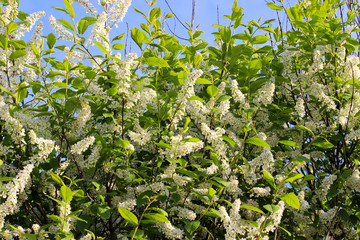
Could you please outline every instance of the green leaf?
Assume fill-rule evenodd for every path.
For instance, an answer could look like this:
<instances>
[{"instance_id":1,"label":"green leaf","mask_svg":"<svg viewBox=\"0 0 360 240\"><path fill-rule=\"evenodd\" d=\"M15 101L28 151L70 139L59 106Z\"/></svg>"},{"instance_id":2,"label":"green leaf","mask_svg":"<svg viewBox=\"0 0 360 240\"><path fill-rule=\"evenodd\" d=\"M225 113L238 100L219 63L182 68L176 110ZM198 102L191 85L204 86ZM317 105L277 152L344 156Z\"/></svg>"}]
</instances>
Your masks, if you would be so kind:
<instances>
[{"instance_id":1,"label":"green leaf","mask_svg":"<svg viewBox=\"0 0 360 240\"><path fill-rule=\"evenodd\" d=\"M325 149L329 149L335 147L333 144L328 141L324 139L319 138L319 139L314 140L312 143L312 145L313 145L320 148Z\"/></svg>"},{"instance_id":2,"label":"green leaf","mask_svg":"<svg viewBox=\"0 0 360 240\"><path fill-rule=\"evenodd\" d=\"M254 44L263 44L267 42L268 42L268 36L264 35L259 35L255 36L252 40L251 38L251 43Z\"/></svg>"},{"instance_id":3,"label":"green leaf","mask_svg":"<svg viewBox=\"0 0 360 240\"><path fill-rule=\"evenodd\" d=\"M135 27L131 30L131 37L139 47L142 51L143 47L142 49L142 43L146 40L148 40L148 36L142 31Z\"/></svg>"},{"instance_id":4,"label":"green leaf","mask_svg":"<svg viewBox=\"0 0 360 240\"><path fill-rule=\"evenodd\" d=\"M68 14L67 10L63 9L65 8L57 7L51 7L57 10L62 11Z\"/></svg>"},{"instance_id":5,"label":"green leaf","mask_svg":"<svg viewBox=\"0 0 360 240\"><path fill-rule=\"evenodd\" d=\"M73 195L73 193L70 188L64 185L64 187L63 185L60 189L61 197L63 198L64 202L68 203L71 202Z\"/></svg>"},{"instance_id":6,"label":"green leaf","mask_svg":"<svg viewBox=\"0 0 360 240\"><path fill-rule=\"evenodd\" d=\"M118 88L114 87L113 87L109 89L108 88L107 93L111 96L115 96L118 92L119 91Z\"/></svg>"},{"instance_id":7,"label":"green leaf","mask_svg":"<svg viewBox=\"0 0 360 240\"><path fill-rule=\"evenodd\" d=\"M264 170L263 171L264 179L275 189L276 187L274 178L268 171Z\"/></svg>"},{"instance_id":8,"label":"green leaf","mask_svg":"<svg viewBox=\"0 0 360 240\"><path fill-rule=\"evenodd\" d=\"M220 102L228 100L232 98L231 96L227 95L223 95L216 101L219 102Z\"/></svg>"},{"instance_id":9,"label":"green leaf","mask_svg":"<svg viewBox=\"0 0 360 240\"><path fill-rule=\"evenodd\" d=\"M0 90L4 91L4 92L13 97L14 97L13 93L9 91L4 87L0 85Z\"/></svg>"},{"instance_id":10,"label":"green leaf","mask_svg":"<svg viewBox=\"0 0 360 240\"><path fill-rule=\"evenodd\" d=\"M316 179L314 175L308 174L310 175L306 175L303 179L303 181L307 181L314 180Z\"/></svg>"},{"instance_id":11,"label":"green leaf","mask_svg":"<svg viewBox=\"0 0 360 240\"><path fill-rule=\"evenodd\" d=\"M37 235L36 234L32 234L24 233L23 236L25 236L26 239L31 240L37 240Z\"/></svg>"},{"instance_id":12,"label":"green leaf","mask_svg":"<svg viewBox=\"0 0 360 240\"><path fill-rule=\"evenodd\" d=\"M14 60L16 59L24 56L27 55L28 52L25 50L16 50L15 52L11 53L9 58L10 60Z\"/></svg>"},{"instance_id":13,"label":"green leaf","mask_svg":"<svg viewBox=\"0 0 360 240\"><path fill-rule=\"evenodd\" d=\"M17 49L23 49L27 48L27 45L25 41L23 40L11 40L10 39L9 44L13 46Z\"/></svg>"},{"instance_id":14,"label":"green leaf","mask_svg":"<svg viewBox=\"0 0 360 240\"><path fill-rule=\"evenodd\" d=\"M15 178L13 177L0 177L0 182L11 181Z\"/></svg>"},{"instance_id":15,"label":"green leaf","mask_svg":"<svg viewBox=\"0 0 360 240\"><path fill-rule=\"evenodd\" d=\"M207 85L211 85L212 83L208 80L204 78L198 78L196 81L196 83L201 84Z\"/></svg>"},{"instance_id":16,"label":"green leaf","mask_svg":"<svg viewBox=\"0 0 360 240\"><path fill-rule=\"evenodd\" d=\"M75 17L75 13L73 8L71 4L70 4L68 0L63 0L66 8L67 9L69 13L71 18L74 18Z\"/></svg>"},{"instance_id":17,"label":"green leaf","mask_svg":"<svg viewBox=\"0 0 360 240\"><path fill-rule=\"evenodd\" d=\"M197 229L200 225L200 221L196 220L195 221L191 221L187 222L185 226L185 230L190 234L193 234Z\"/></svg>"},{"instance_id":18,"label":"green leaf","mask_svg":"<svg viewBox=\"0 0 360 240\"><path fill-rule=\"evenodd\" d=\"M138 220L137 218L133 213L126 209L125 208L119 207L118 210L120 214L125 220L133 225L137 226L138 224Z\"/></svg>"},{"instance_id":19,"label":"green leaf","mask_svg":"<svg viewBox=\"0 0 360 240\"><path fill-rule=\"evenodd\" d=\"M32 47L33 52L37 58L38 60L40 57L40 50L33 44L31 44L31 49Z\"/></svg>"},{"instance_id":20,"label":"green leaf","mask_svg":"<svg viewBox=\"0 0 360 240\"><path fill-rule=\"evenodd\" d=\"M86 19L81 19L77 24L78 31L80 35L84 34L85 33L87 29L90 24L89 23Z\"/></svg>"},{"instance_id":21,"label":"green leaf","mask_svg":"<svg viewBox=\"0 0 360 240\"><path fill-rule=\"evenodd\" d=\"M60 223L61 221L60 217L56 215L47 215L48 218L54 222L56 222Z\"/></svg>"},{"instance_id":22,"label":"green leaf","mask_svg":"<svg viewBox=\"0 0 360 240\"><path fill-rule=\"evenodd\" d=\"M259 228L259 226L257 222L253 221L240 219L240 221L246 222L247 223L252 226L256 228Z\"/></svg>"},{"instance_id":23,"label":"green leaf","mask_svg":"<svg viewBox=\"0 0 360 240\"><path fill-rule=\"evenodd\" d=\"M183 133L188 132L186 131L190 128L188 127L191 121L191 120L188 116L187 118L183 128Z\"/></svg>"},{"instance_id":24,"label":"green leaf","mask_svg":"<svg viewBox=\"0 0 360 240\"><path fill-rule=\"evenodd\" d=\"M8 35L15 31L18 27L18 26L15 22L11 22L6 26L7 28L7 33Z\"/></svg>"},{"instance_id":25,"label":"green leaf","mask_svg":"<svg viewBox=\"0 0 360 240\"><path fill-rule=\"evenodd\" d=\"M142 240L147 240L147 238L143 238L143 237L145 233L143 230L139 229L137 229L136 233L135 230L132 230L130 233L130 237L131 235L133 239ZM144 221L153 222L155 221L149 220L142 220Z\"/></svg>"},{"instance_id":26,"label":"green leaf","mask_svg":"<svg viewBox=\"0 0 360 240\"><path fill-rule=\"evenodd\" d=\"M122 148L126 148L130 143L129 141L121 139L120 137L116 142L116 146L118 146Z\"/></svg>"},{"instance_id":27,"label":"green leaf","mask_svg":"<svg viewBox=\"0 0 360 240\"><path fill-rule=\"evenodd\" d=\"M290 236L292 236L292 235L289 231L285 229L280 226L277 227L282 230Z\"/></svg>"},{"instance_id":28,"label":"green leaf","mask_svg":"<svg viewBox=\"0 0 360 240\"><path fill-rule=\"evenodd\" d=\"M25 84L21 84L16 90L15 94L16 100L16 102L19 103L24 99L25 99L28 93L27 86Z\"/></svg>"},{"instance_id":29,"label":"green leaf","mask_svg":"<svg viewBox=\"0 0 360 240\"><path fill-rule=\"evenodd\" d=\"M169 144L164 143L162 140L158 143L156 143L154 144L161 148L166 148L172 150L173 150L173 146Z\"/></svg>"},{"instance_id":30,"label":"green leaf","mask_svg":"<svg viewBox=\"0 0 360 240\"><path fill-rule=\"evenodd\" d=\"M56 36L52 33L50 33L47 37L46 39L48 47L50 48L48 49L53 49L54 45L55 44L57 39L56 40Z\"/></svg>"},{"instance_id":31,"label":"green leaf","mask_svg":"<svg viewBox=\"0 0 360 240\"><path fill-rule=\"evenodd\" d=\"M299 129L301 129L301 130L309 132L310 134L314 136L314 133L308 128L302 125L298 125Z\"/></svg>"},{"instance_id":32,"label":"green leaf","mask_svg":"<svg viewBox=\"0 0 360 240\"><path fill-rule=\"evenodd\" d=\"M281 140L278 142L284 145L296 148L298 148L301 146L295 142L288 140Z\"/></svg>"},{"instance_id":33,"label":"green leaf","mask_svg":"<svg viewBox=\"0 0 360 240\"><path fill-rule=\"evenodd\" d=\"M296 175L291 175L284 181L287 182L293 183L292 182L301 178L305 176L302 174L294 174Z\"/></svg>"},{"instance_id":34,"label":"green leaf","mask_svg":"<svg viewBox=\"0 0 360 240\"><path fill-rule=\"evenodd\" d=\"M228 183L227 181L223 179L218 177L214 177L213 179L217 182L226 187L229 185L229 181Z\"/></svg>"},{"instance_id":35,"label":"green leaf","mask_svg":"<svg viewBox=\"0 0 360 240\"><path fill-rule=\"evenodd\" d=\"M164 17L167 18L171 18L175 15L172 13L166 13L168 14Z\"/></svg>"},{"instance_id":36,"label":"green leaf","mask_svg":"<svg viewBox=\"0 0 360 240\"><path fill-rule=\"evenodd\" d=\"M126 34L127 33L123 33L123 34L117 36L112 39L112 42L118 40L122 40Z\"/></svg>"},{"instance_id":37,"label":"green leaf","mask_svg":"<svg viewBox=\"0 0 360 240\"><path fill-rule=\"evenodd\" d=\"M168 218L165 216L161 214L155 213L147 213L143 215L145 216L144 217L148 218L147 219L163 222L169 222Z\"/></svg>"},{"instance_id":38,"label":"green leaf","mask_svg":"<svg viewBox=\"0 0 360 240\"><path fill-rule=\"evenodd\" d=\"M271 2L267 2L269 3L265 4L273 10L283 10L283 7L281 7Z\"/></svg>"},{"instance_id":39,"label":"green leaf","mask_svg":"<svg viewBox=\"0 0 360 240\"><path fill-rule=\"evenodd\" d=\"M141 193L137 198L136 202L138 207L139 207L144 204L148 202L149 201L151 196L154 194L153 191L149 190L146 191Z\"/></svg>"},{"instance_id":40,"label":"green leaf","mask_svg":"<svg viewBox=\"0 0 360 240\"><path fill-rule=\"evenodd\" d=\"M66 28L72 31L74 31L74 28L71 23L64 19L58 19L56 20L60 23Z\"/></svg>"},{"instance_id":41,"label":"green leaf","mask_svg":"<svg viewBox=\"0 0 360 240\"><path fill-rule=\"evenodd\" d=\"M5 50L7 49L8 45L8 40L6 36L2 34L0 34L0 47Z\"/></svg>"},{"instance_id":42,"label":"green leaf","mask_svg":"<svg viewBox=\"0 0 360 240\"><path fill-rule=\"evenodd\" d=\"M176 172L186 175L194 179L198 179L198 175L193 171L191 171L184 169L177 169L177 170Z\"/></svg>"},{"instance_id":43,"label":"green leaf","mask_svg":"<svg viewBox=\"0 0 360 240\"><path fill-rule=\"evenodd\" d=\"M249 69L251 70L252 74L256 74L260 69L261 71L262 65L261 60L259 59L255 59L251 61L249 65Z\"/></svg>"},{"instance_id":44,"label":"green leaf","mask_svg":"<svg viewBox=\"0 0 360 240\"><path fill-rule=\"evenodd\" d=\"M222 140L223 139L231 145L231 146L236 147L237 147L237 145L235 141L231 138L227 136L221 136Z\"/></svg>"},{"instance_id":45,"label":"green leaf","mask_svg":"<svg viewBox=\"0 0 360 240\"><path fill-rule=\"evenodd\" d=\"M264 205L263 208L270 212L274 213L279 210L279 207L275 205L271 204L272 205L268 204L270 205Z\"/></svg>"},{"instance_id":46,"label":"green leaf","mask_svg":"<svg viewBox=\"0 0 360 240\"><path fill-rule=\"evenodd\" d=\"M108 206L104 205L98 205L97 212L97 213L100 217L104 219L108 219L110 218L112 209Z\"/></svg>"},{"instance_id":47,"label":"green leaf","mask_svg":"<svg viewBox=\"0 0 360 240\"><path fill-rule=\"evenodd\" d=\"M122 43L116 43L111 47L115 50L120 50L124 48L126 46Z\"/></svg>"},{"instance_id":48,"label":"green leaf","mask_svg":"<svg viewBox=\"0 0 360 240\"><path fill-rule=\"evenodd\" d=\"M246 140L246 144L247 143L258 146L263 147L270 149L271 149L270 145L263 140L256 137L251 137L253 138L249 138Z\"/></svg>"},{"instance_id":49,"label":"green leaf","mask_svg":"<svg viewBox=\"0 0 360 240\"><path fill-rule=\"evenodd\" d=\"M150 57L146 58L143 58L142 61L143 64L146 64L150 66L155 66L160 68L165 67L169 67L170 69L169 63L168 65L167 61L161 58L155 57Z\"/></svg>"},{"instance_id":50,"label":"green leaf","mask_svg":"<svg viewBox=\"0 0 360 240\"><path fill-rule=\"evenodd\" d=\"M212 97L216 96L218 92L218 88L217 87L212 85L213 86L208 86L207 88L207 92L210 97Z\"/></svg>"},{"instance_id":51,"label":"green leaf","mask_svg":"<svg viewBox=\"0 0 360 240\"><path fill-rule=\"evenodd\" d=\"M216 210L212 208L210 208L204 215L208 216L213 217L221 218L222 217L219 212L219 211Z\"/></svg>"},{"instance_id":52,"label":"green leaf","mask_svg":"<svg viewBox=\"0 0 360 240\"><path fill-rule=\"evenodd\" d=\"M103 45L104 44L99 43L101 42L95 41L94 40L95 45L105 54L107 54L107 50L106 49Z\"/></svg>"},{"instance_id":53,"label":"green leaf","mask_svg":"<svg viewBox=\"0 0 360 240\"><path fill-rule=\"evenodd\" d=\"M250 210L263 214L265 214L263 211L253 206L245 205L242 204L240 207L241 208Z\"/></svg>"},{"instance_id":54,"label":"green leaf","mask_svg":"<svg viewBox=\"0 0 360 240\"><path fill-rule=\"evenodd\" d=\"M181 141L182 142L197 142L202 141L200 139L196 138L186 138Z\"/></svg>"},{"instance_id":55,"label":"green leaf","mask_svg":"<svg viewBox=\"0 0 360 240\"><path fill-rule=\"evenodd\" d=\"M189 100L195 100L205 103L205 101L199 97L197 96L193 96L188 99Z\"/></svg>"},{"instance_id":56,"label":"green leaf","mask_svg":"<svg viewBox=\"0 0 360 240\"><path fill-rule=\"evenodd\" d=\"M217 193L216 190L212 189L214 188L209 188L208 190L208 194L207 194L210 200L211 200L216 193Z\"/></svg>"},{"instance_id":57,"label":"green leaf","mask_svg":"<svg viewBox=\"0 0 360 240\"><path fill-rule=\"evenodd\" d=\"M290 206L296 209L299 209L300 205L300 203L298 198L292 191L291 193L284 195L280 196L280 199L287 203Z\"/></svg>"}]
</instances>

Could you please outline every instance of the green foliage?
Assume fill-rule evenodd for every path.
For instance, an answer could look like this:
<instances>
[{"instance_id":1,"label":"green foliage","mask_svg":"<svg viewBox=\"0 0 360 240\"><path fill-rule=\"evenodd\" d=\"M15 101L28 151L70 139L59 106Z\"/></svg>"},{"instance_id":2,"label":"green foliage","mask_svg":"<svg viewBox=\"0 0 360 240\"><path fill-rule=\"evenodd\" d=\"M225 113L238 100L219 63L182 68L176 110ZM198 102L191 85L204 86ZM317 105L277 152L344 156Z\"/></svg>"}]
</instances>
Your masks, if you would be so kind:
<instances>
[{"instance_id":1,"label":"green foliage","mask_svg":"<svg viewBox=\"0 0 360 240\"><path fill-rule=\"evenodd\" d=\"M0 36L0 50L3 57L0 61L1 80L0 91L0 187L3 198L0 202L0 237L6 239L10 236L31 239L322 239L358 239L360 195L359 145L360 117L360 61L358 57L358 4L334 0L316 1L301 1L288 8L282 3L266 3L268 7L287 17L289 29L275 19L243 22L243 9L234 1L231 14L223 17L229 21L224 25L215 24L214 42L208 43L202 38L203 32L187 23L188 36L184 41L165 31L171 14L164 15L155 0L149 1L147 14L135 8L144 23L132 28L128 37L125 32L110 39L110 30L123 19L116 4L103 1L95 8L87 8L88 15L81 18L70 0L63 0L64 7L55 7L64 18L51 21L55 32L44 36L36 30L31 42L21 39L22 31L33 27L26 12L9 11L12 1L0 1L2 29ZM136 43L138 55L128 53L130 42Z\"/></svg>"}]
</instances>

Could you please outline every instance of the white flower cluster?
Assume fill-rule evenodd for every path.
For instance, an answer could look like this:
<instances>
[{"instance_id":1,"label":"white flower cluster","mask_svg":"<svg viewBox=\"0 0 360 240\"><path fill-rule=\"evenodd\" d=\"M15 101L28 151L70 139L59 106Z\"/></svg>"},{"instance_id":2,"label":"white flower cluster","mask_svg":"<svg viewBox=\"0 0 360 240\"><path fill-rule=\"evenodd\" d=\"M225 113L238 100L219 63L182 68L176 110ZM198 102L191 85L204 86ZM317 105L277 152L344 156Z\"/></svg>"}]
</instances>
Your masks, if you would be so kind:
<instances>
[{"instance_id":1,"label":"white flower cluster","mask_svg":"<svg viewBox=\"0 0 360 240\"><path fill-rule=\"evenodd\" d=\"M345 183L348 188L352 190L350 191L355 190L356 192L360 192L360 173L359 169L354 169L354 170L351 176L347 179L346 183Z\"/></svg>"},{"instance_id":2,"label":"white flower cluster","mask_svg":"<svg viewBox=\"0 0 360 240\"><path fill-rule=\"evenodd\" d=\"M169 239L183 239L184 231L178 228L174 227L171 223L172 222L158 222L157 221L156 226L161 232L165 234L165 237Z\"/></svg>"},{"instance_id":3,"label":"white flower cluster","mask_svg":"<svg viewBox=\"0 0 360 240\"><path fill-rule=\"evenodd\" d=\"M169 158L173 159L174 158L179 158L181 157L197 151L203 148L204 144L202 141L192 142L185 142L181 141L184 140L191 138L190 136L184 139L182 135L172 136L171 139L170 144L172 145L173 149L161 149L161 153Z\"/></svg>"},{"instance_id":4,"label":"white flower cluster","mask_svg":"<svg viewBox=\"0 0 360 240\"><path fill-rule=\"evenodd\" d=\"M257 96L254 100L254 103L258 105L264 104L265 105L271 104L273 100L273 97L275 89L275 84L272 82L267 82L256 92Z\"/></svg>"},{"instance_id":5,"label":"white flower cluster","mask_svg":"<svg viewBox=\"0 0 360 240\"><path fill-rule=\"evenodd\" d=\"M19 29L16 31L15 36L16 39L19 39L24 36L25 33L30 31L38 20L42 17L46 15L44 11L40 11L31 14L27 16L25 20L25 24L21 24ZM34 43L33 41L29 41L32 43ZM35 42L38 43L39 41L37 41ZM35 32L37 32L36 29ZM40 43L41 41L40 39ZM42 26L42 23L41 24Z\"/></svg>"},{"instance_id":6,"label":"white flower cluster","mask_svg":"<svg viewBox=\"0 0 360 240\"><path fill-rule=\"evenodd\" d=\"M12 22L14 18L18 15L18 8L19 6L17 1L15 0L8 0L7 3L8 3L5 8L2 14L2 20L3 20L5 25L7 25L11 22Z\"/></svg>"},{"instance_id":7,"label":"white flower cluster","mask_svg":"<svg viewBox=\"0 0 360 240\"><path fill-rule=\"evenodd\" d=\"M110 25L113 26L117 27L117 24L115 23L122 22L130 6L132 1L130 0L107 0L107 2L112 3L112 5L109 11Z\"/></svg>"},{"instance_id":8,"label":"white flower cluster","mask_svg":"<svg viewBox=\"0 0 360 240\"><path fill-rule=\"evenodd\" d=\"M214 114L219 115L220 115L220 119L228 113L230 108L230 100L224 100L226 101L221 101L221 102L218 107L218 111Z\"/></svg>"},{"instance_id":9,"label":"white flower cluster","mask_svg":"<svg viewBox=\"0 0 360 240\"><path fill-rule=\"evenodd\" d=\"M71 147L71 153L80 155L82 153L88 149L95 141L95 137L91 136L89 136L82 140L77 142L76 144Z\"/></svg>"},{"instance_id":10,"label":"white flower cluster","mask_svg":"<svg viewBox=\"0 0 360 240\"><path fill-rule=\"evenodd\" d=\"M338 178L337 177L336 175L327 175L322 181L320 188L315 191L315 194L317 198L321 201L323 201L325 200L329 190L334 181ZM316 201L316 198L313 198L314 201Z\"/></svg>"},{"instance_id":11,"label":"white flower cluster","mask_svg":"<svg viewBox=\"0 0 360 240\"><path fill-rule=\"evenodd\" d=\"M139 121L140 120L136 119L134 121L134 131L129 131L129 135L130 139L140 145L144 145L151 140L151 134L150 132L145 130L140 126Z\"/></svg>"},{"instance_id":12,"label":"white flower cluster","mask_svg":"<svg viewBox=\"0 0 360 240\"><path fill-rule=\"evenodd\" d=\"M126 95L129 95L131 91L130 90L132 84L134 79L131 78L131 70L133 67L138 65L138 61L134 60L138 58L137 54L136 53L132 53L128 55L127 55L124 60L123 60L119 63L114 64L113 69L116 74L117 74L116 78L120 80L116 87L118 90L119 88L118 93L120 94L122 93Z\"/></svg>"},{"instance_id":13,"label":"white flower cluster","mask_svg":"<svg viewBox=\"0 0 360 240\"><path fill-rule=\"evenodd\" d=\"M300 98L299 98L297 102L296 101L295 109L297 113L300 117L304 117L305 115L305 109L304 100Z\"/></svg>"},{"instance_id":14,"label":"white flower cluster","mask_svg":"<svg viewBox=\"0 0 360 240\"><path fill-rule=\"evenodd\" d=\"M309 94L315 97L321 102L323 106L325 106L329 109L331 109L336 110L336 106L333 100L325 93L324 88L327 88L323 85L318 83L313 83L309 88Z\"/></svg>"},{"instance_id":15,"label":"white flower cluster","mask_svg":"<svg viewBox=\"0 0 360 240\"><path fill-rule=\"evenodd\" d=\"M264 197L269 196L271 191L270 187L255 187L251 189L251 192L250 197L256 196L257 197Z\"/></svg>"},{"instance_id":16,"label":"white flower cluster","mask_svg":"<svg viewBox=\"0 0 360 240\"><path fill-rule=\"evenodd\" d=\"M78 3L85 8L87 13L93 13L91 14L95 16L97 15L97 11L95 7L93 5L89 0L72 0L77 3Z\"/></svg>"},{"instance_id":17,"label":"white flower cluster","mask_svg":"<svg viewBox=\"0 0 360 240\"><path fill-rule=\"evenodd\" d=\"M49 18L50 24L55 32L58 34L60 39L64 39L66 40L73 41L75 36L71 32L66 29L59 23L57 21L55 17L51 15Z\"/></svg>"},{"instance_id":18,"label":"white flower cluster","mask_svg":"<svg viewBox=\"0 0 360 240\"><path fill-rule=\"evenodd\" d=\"M207 168L206 169L207 174L211 175L218 172L219 170L218 166L214 165L216 164L211 164L211 166Z\"/></svg>"},{"instance_id":19,"label":"white flower cluster","mask_svg":"<svg viewBox=\"0 0 360 240\"><path fill-rule=\"evenodd\" d=\"M186 219L192 221L194 221L196 219L196 215L197 216L195 212L186 208L180 207L176 207L178 206L171 208L171 212L177 212L177 216L181 219Z\"/></svg>"},{"instance_id":20,"label":"white flower cluster","mask_svg":"<svg viewBox=\"0 0 360 240\"><path fill-rule=\"evenodd\" d=\"M94 41L99 41L104 47L107 51L111 52L111 49L109 45L109 33L110 29L107 25L107 21L109 17L107 12L105 11L104 11L97 15L97 20L93 26L92 30L88 39L86 43L86 46L94 45ZM105 39L101 38L102 35ZM107 41L104 40L106 39Z\"/></svg>"},{"instance_id":21,"label":"white flower cluster","mask_svg":"<svg viewBox=\"0 0 360 240\"><path fill-rule=\"evenodd\" d=\"M73 66L77 65L76 64L76 62L80 62L83 61L86 55L84 53L77 51L73 50L75 49L70 49L69 47L65 47L64 50L65 57L64 57L63 61L70 61L70 64ZM76 74L75 70L74 73Z\"/></svg>"},{"instance_id":22,"label":"white flower cluster","mask_svg":"<svg viewBox=\"0 0 360 240\"><path fill-rule=\"evenodd\" d=\"M55 147L55 142L51 140L47 140L42 138L37 137L37 136L33 130L30 130L29 132L30 142L37 145L39 149L40 150L38 154L36 155L34 160L43 161L41 160L46 160L46 159L51 152L52 152Z\"/></svg>"},{"instance_id":23,"label":"white flower cluster","mask_svg":"<svg viewBox=\"0 0 360 240\"><path fill-rule=\"evenodd\" d=\"M100 97L104 98L105 102L109 101L111 99L107 93L93 80L86 79L84 82L85 82L87 90L92 94L96 96L100 96Z\"/></svg>"},{"instance_id":24,"label":"white flower cluster","mask_svg":"<svg viewBox=\"0 0 360 240\"><path fill-rule=\"evenodd\" d=\"M18 144L24 143L25 131L19 120L16 119L11 116L9 112L9 108L7 104L4 101L3 97L1 95L0 98L0 119L4 120L5 122L5 128L11 136L12 139Z\"/></svg>"},{"instance_id":25,"label":"white flower cluster","mask_svg":"<svg viewBox=\"0 0 360 240\"><path fill-rule=\"evenodd\" d=\"M182 176L177 173L176 172L176 167L177 167L175 163L172 163L165 169L164 174L160 175L161 180L162 179L167 178L171 178L174 180L175 184L179 186L183 186L188 182L192 181L192 179L190 177L186 176Z\"/></svg>"},{"instance_id":26,"label":"white flower cluster","mask_svg":"<svg viewBox=\"0 0 360 240\"><path fill-rule=\"evenodd\" d=\"M177 101L177 105L179 106L184 103L186 102L186 100L195 94L194 91L194 86L197 79L203 74L202 70L195 70L190 73L187 76L178 95Z\"/></svg>"},{"instance_id":27,"label":"white flower cluster","mask_svg":"<svg viewBox=\"0 0 360 240\"><path fill-rule=\"evenodd\" d=\"M232 204L232 206L229 212L229 214L226 210L222 205L219 209L219 212L221 216L221 219L225 228L226 232L225 237L226 240L233 240L238 239L237 236L240 235L244 235L248 237L242 239L256 239L252 237L256 236L254 235L255 232L259 233L259 229L246 223L246 221L241 221L242 219L239 213L240 208L241 204L241 200L240 199L236 199Z\"/></svg>"},{"instance_id":28,"label":"white flower cluster","mask_svg":"<svg viewBox=\"0 0 360 240\"><path fill-rule=\"evenodd\" d=\"M240 195L242 195L242 191L239 187L239 183L238 179L235 178L237 177L231 176L231 179L230 177L229 183L226 187L226 191L232 194L233 196L238 197Z\"/></svg>"},{"instance_id":29,"label":"white flower cluster","mask_svg":"<svg viewBox=\"0 0 360 240\"><path fill-rule=\"evenodd\" d=\"M243 93L242 93L238 87L238 82L236 80L232 80L231 83L231 88L232 96L235 102L243 103L245 101L245 97Z\"/></svg>"},{"instance_id":30,"label":"white flower cluster","mask_svg":"<svg viewBox=\"0 0 360 240\"><path fill-rule=\"evenodd\" d=\"M80 240L92 240L93 239L90 233L87 233L87 234L81 237Z\"/></svg>"},{"instance_id":31,"label":"white flower cluster","mask_svg":"<svg viewBox=\"0 0 360 240\"><path fill-rule=\"evenodd\" d=\"M79 111L75 121L72 123L71 128L74 132L75 137L77 137L82 133L85 126L87 122L91 117L91 108L88 102L85 98L80 98L81 105L82 109Z\"/></svg>"},{"instance_id":32,"label":"white flower cluster","mask_svg":"<svg viewBox=\"0 0 360 240\"><path fill-rule=\"evenodd\" d=\"M79 165L83 168L89 169L90 168L94 167L96 163L100 157L101 145L96 145L92 150L91 154L88 157L85 161L79 161Z\"/></svg>"},{"instance_id":33,"label":"white flower cluster","mask_svg":"<svg viewBox=\"0 0 360 240\"><path fill-rule=\"evenodd\" d=\"M270 215L270 219L272 219L272 224L269 225L265 230L265 232L271 232L275 231L277 226L280 224L285 208L286 207L285 202L281 201L277 204L277 206L279 209L275 212L274 212Z\"/></svg>"},{"instance_id":34,"label":"white flower cluster","mask_svg":"<svg viewBox=\"0 0 360 240\"><path fill-rule=\"evenodd\" d=\"M29 184L31 179L30 175L34 167L34 165L33 164L29 164L25 166L23 170L19 172L13 181L7 184L2 186L2 189L6 191L7 198L5 202L0 205L0 230L3 229L4 225L4 218L9 215L13 214L18 211L21 205L21 200L16 196L22 194L26 189ZM26 199L21 199L24 200Z\"/></svg>"},{"instance_id":35,"label":"white flower cluster","mask_svg":"<svg viewBox=\"0 0 360 240\"><path fill-rule=\"evenodd\" d=\"M70 202L68 203L63 202L64 206L62 205L60 205L60 212L59 216L64 222L65 223L61 223L62 227L62 230L65 232L70 232L71 226L71 219L72 218L68 217L71 213L71 209Z\"/></svg>"},{"instance_id":36,"label":"white flower cluster","mask_svg":"<svg viewBox=\"0 0 360 240\"><path fill-rule=\"evenodd\" d=\"M226 150L226 146L223 142L221 138L225 133L225 129L221 128L216 128L215 130L211 130L205 123L202 123L201 126L201 130L202 134L206 137L206 139L212 143L217 150L221 150L222 151L218 152L217 151L218 155L225 154L222 156L225 156Z\"/></svg>"}]
</instances>

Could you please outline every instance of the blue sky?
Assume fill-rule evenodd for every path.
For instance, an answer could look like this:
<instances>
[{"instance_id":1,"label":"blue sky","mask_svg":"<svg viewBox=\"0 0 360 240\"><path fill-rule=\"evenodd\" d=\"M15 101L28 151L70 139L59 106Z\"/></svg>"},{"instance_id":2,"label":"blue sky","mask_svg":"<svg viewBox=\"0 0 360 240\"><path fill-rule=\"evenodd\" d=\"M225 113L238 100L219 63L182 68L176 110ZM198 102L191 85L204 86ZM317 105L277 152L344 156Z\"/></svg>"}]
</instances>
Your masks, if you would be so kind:
<instances>
[{"instance_id":1,"label":"blue sky","mask_svg":"<svg viewBox=\"0 0 360 240\"><path fill-rule=\"evenodd\" d=\"M222 17L223 15L230 14L233 0L196 0L196 9L195 26L200 25L199 29L204 31L206 40L212 40L211 33L217 30L217 29L210 26L217 23L217 7L219 7L220 22L226 25L226 21ZM48 18L51 14L58 18L66 18L64 13L53 9L52 6L64 6L62 0L20 0L20 10L30 13L37 11L46 11L46 18L41 19L45 25L44 35L48 34L50 29L48 22ZM267 7L265 0L238 0L238 4L245 9L244 23L253 19L258 20L261 16L265 20L273 18L276 18L276 12ZM168 0L168 2L174 11L181 20L185 22L191 22L192 0ZM130 28L137 26L144 21L141 16L131 7L128 12L124 20L124 23L119 25L119 29L114 30L120 33L126 32L126 22L128 23ZM131 5L145 12L147 12L148 7L144 0L133 0ZM166 5L165 0L158 0L156 5L161 7L163 13L169 13L170 9ZM85 12L81 8L77 7L80 4L74 3L75 11L77 15L77 18L85 16ZM186 37L186 33L182 32L183 28L179 23L176 23L176 32L178 35ZM167 23L173 27L174 25L174 20L172 19ZM97 0L89 0L95 5L97 5Z\"/></svg>"}]
</instances>

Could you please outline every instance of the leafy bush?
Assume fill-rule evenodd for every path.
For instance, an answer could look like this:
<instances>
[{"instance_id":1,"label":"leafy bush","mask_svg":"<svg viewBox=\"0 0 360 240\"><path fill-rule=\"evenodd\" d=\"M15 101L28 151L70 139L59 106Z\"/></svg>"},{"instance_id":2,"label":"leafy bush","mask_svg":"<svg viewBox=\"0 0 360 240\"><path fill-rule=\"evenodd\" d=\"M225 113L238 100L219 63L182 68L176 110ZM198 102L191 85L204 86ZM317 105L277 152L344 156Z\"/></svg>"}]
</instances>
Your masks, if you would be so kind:
<instances>
[{"instance_id":1,"label":"leafy bush","mask_svg":"<svg viewBox=\"0 0 360 240\"><path fill-rule=\"evenodd\" d=\"M216 25L214 45L201 38L202 32L189 26L186 44L164 30L163 23L173 15L164 15L152 0L148 15L137 10L145 19L140 28L133 28L129 34L142 54L126 54L125 34L110 37L110 31L124 16L131 1L103 0L95 7L87 0L74 0L87 10L88 16L78 19L70 1L64 0L64 6L55 8L61 11L63 19L49 18L55 32L42 37L43 24L37 21L44 13L27 14L18 10L18 1L2 0L0 46L0 139L1 175L0 228L3 239L306 239L358 239L360 193L359 149L360 129L359 40L354 38L358 31L358 6L354 3L335 0L315 1L301 1L290 8L270 3L269 8L286 13L290 26L289 31L275 24L275 20L242 22L243 12L235 0L227 26ZM23 39L24 34L34 28L33 35L26 43Z\"/></svg>"}]
</instances>

